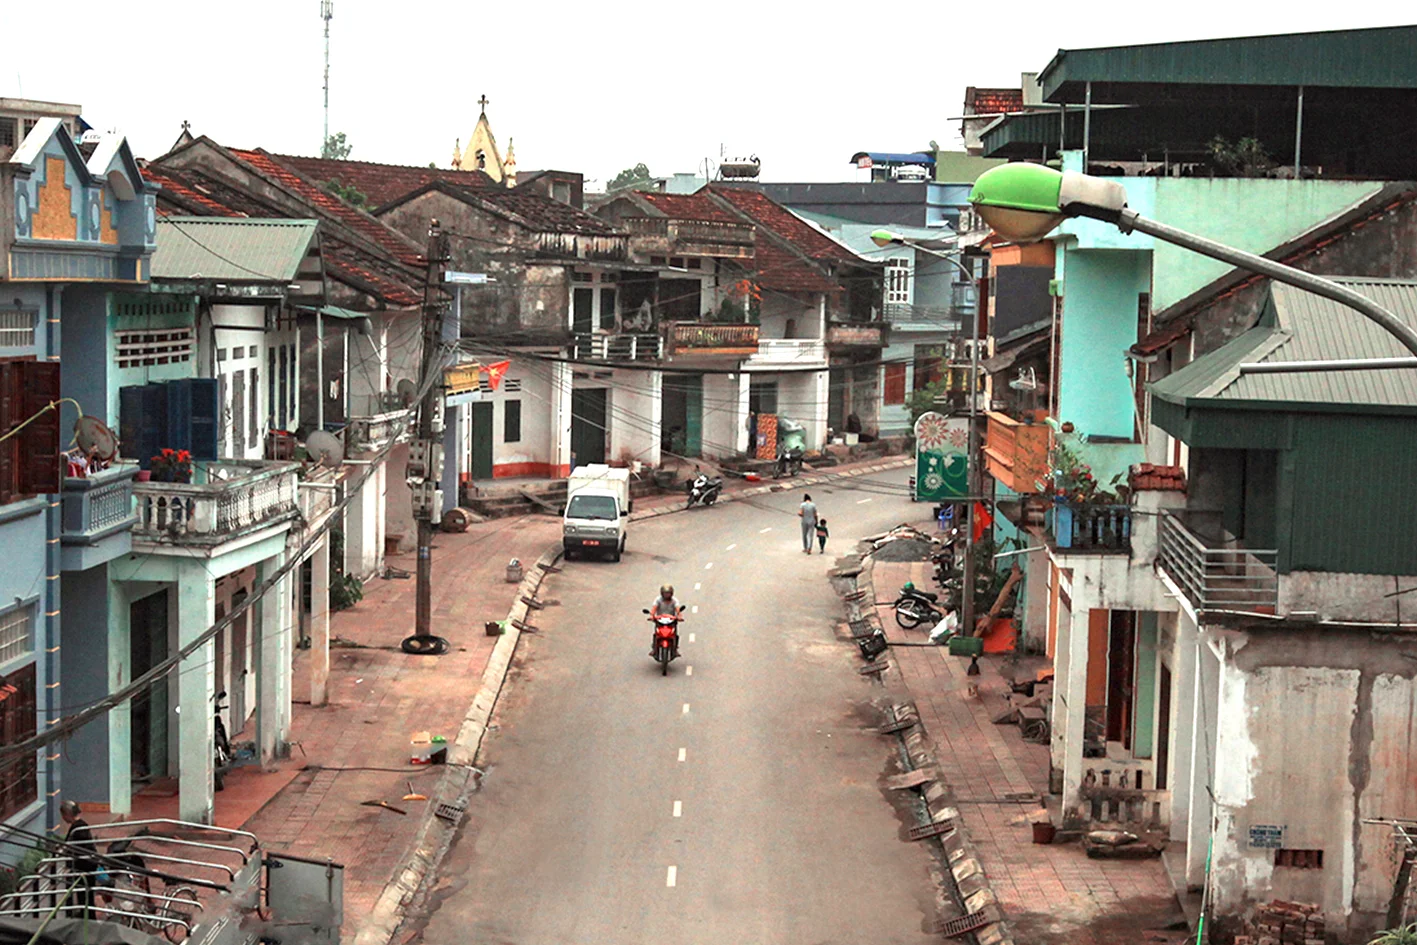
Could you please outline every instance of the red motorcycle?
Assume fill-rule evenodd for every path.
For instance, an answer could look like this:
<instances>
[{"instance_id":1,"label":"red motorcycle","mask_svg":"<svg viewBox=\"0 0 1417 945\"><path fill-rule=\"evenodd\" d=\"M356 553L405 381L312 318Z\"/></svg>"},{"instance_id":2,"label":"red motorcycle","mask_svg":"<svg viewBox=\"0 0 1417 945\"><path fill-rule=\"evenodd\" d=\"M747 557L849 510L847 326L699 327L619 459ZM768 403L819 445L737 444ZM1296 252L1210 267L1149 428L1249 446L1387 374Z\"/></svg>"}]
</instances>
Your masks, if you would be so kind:
<instances>
[{"instance_id":1,"label":"red motorcycle","mask_svg":"<svg viewBox=\"0 0 1417 945\"><path fill-rule=\"evenodd\" d=\"M652 640L652 654L655 660L661 664L662 674L667 676L668 668L671 661L678 657L678 625L682 619L684 608L682 605L677 614L659 614L651 615L651 621L654 625L654 632ZM644 609L643 613L650 615L649 609Z\"/></svg>"}]
</instances>

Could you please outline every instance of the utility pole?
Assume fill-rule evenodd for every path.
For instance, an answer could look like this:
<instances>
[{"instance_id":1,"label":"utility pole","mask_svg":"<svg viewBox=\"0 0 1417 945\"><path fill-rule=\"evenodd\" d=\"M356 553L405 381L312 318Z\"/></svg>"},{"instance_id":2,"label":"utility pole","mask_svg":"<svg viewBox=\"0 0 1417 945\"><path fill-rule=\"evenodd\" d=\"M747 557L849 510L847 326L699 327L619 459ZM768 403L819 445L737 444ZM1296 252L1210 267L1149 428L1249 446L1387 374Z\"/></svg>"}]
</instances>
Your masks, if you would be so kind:
<instances>
[{"instance_id":1,"label":"utility pole","mask_svg":"<svg viewBox=\"0 0 1417 945\"><path fill-rule=\"evenodd\" d=\"M975 507L980 492L978 470L978 382L979 362L978 357L980 313L977 308L971 314L971 347L970 351L968 456L966 489L967 497L965 528L966 549L961 590L961 625L966 636L974 636L976 632L975 618ZM968 269L970 280L976 287L976 306L986 304L977 289L979 282L974 278L973 269Z\"/></svg>"},{"instance_id":2,"label":"utility pole","mask_svg":"<svg viewBox=\"0 0 1417 945\"><path fill-rule=\"evenodd\" d=\"M333 16L333 0L321 0L321 17L324 23L324 134L321 145L321 155L325 156L325 149L329 140L329 72L330 50L330 22Z\"/></svg>"},{"instance_id":3,"label":"utility pole","mask_svg":"<svg viewBox=\"0 0 1417 945\"><path fill-rule=\"evenodd\" d=\"M443 418L444 384L435 381L428 386L419 407L417 435L410 448L407 476L413 496L413 511L417 526L416 614L414 634L402 642L404 652L436 655L446 651L447 641L431 634L431 556L434 527L441 513L442 497L440 486L443 462ZM441 350L443 326L448 307L442 285L449 254L449 236L442 231L438 219L430 222L427 249L427 271L423 309L423 344L422 377L426 385L431 375L442 370Z\"/></svg>"}]
</instances>

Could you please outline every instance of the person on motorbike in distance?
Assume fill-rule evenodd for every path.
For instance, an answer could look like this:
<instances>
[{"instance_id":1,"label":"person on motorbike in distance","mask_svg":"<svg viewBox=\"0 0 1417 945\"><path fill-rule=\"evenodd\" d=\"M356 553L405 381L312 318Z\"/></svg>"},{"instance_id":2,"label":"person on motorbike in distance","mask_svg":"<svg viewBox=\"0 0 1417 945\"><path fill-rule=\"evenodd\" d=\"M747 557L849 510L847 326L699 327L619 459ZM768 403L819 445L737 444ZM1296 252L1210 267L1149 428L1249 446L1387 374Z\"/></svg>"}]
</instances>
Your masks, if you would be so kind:
<instances>
[{"instance_id":1,"label":"person on motorbike in distance","mask_svg":"<svg viewBox=\"0 0 1417 945\"><path fill-rule=\"evenodd\" d=\"M666 584L661 586L659 595L649 609L651 623L657 616L671 614L683 619L680 615L681 608L674 594L674 586ZM674 657L678 656L679 637L676 626L672 649ZM655 656L652 637L651 657Z\"/></svg>"}]
</instances>

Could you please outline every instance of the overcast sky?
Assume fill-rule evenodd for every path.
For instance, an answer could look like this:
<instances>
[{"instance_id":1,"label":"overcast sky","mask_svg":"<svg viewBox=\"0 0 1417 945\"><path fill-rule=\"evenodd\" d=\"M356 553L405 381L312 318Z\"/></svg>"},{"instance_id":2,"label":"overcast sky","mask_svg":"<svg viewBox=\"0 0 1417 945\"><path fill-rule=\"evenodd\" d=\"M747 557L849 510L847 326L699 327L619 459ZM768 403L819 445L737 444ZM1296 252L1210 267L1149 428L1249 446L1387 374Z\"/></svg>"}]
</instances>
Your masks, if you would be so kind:
<instances>
[{"instance_id":1,"label":"overcast sky","mask_svg":"<svg viewBox=\"0 0 1417 945\"><path fill-rule=\"evenodd\" d=\"M1057 2L947 4L905 0L890 2L544 2L466 3L419 0L333 0L330 129L347 133L355 159L447 167L456 138L468 140L483 93L500 146L514 138L519 168L578 170L597 183L642 160L657 175L696 170L705 157L759 155L765 180L852 180L848 157L857 150L914 150L935 141L959 146L958 117L965 86L1018 86L1020 72L1042 70L1057 49L1310 30L1396 25L1413 19L1410 4L1381 0L1368 4L1256 4L1219 0L1105 5L1078 4L1070 17ZM185 121L224 145L317 154L322 132L323 39L319 0L152 0L133 6L77 0L57 5L0 0L0 36L7 37L0 94L81 104L92 126L126 132L141 158L165 153ZM69 24L56 35L56 17Z\"/></svg>"}]
</instances>

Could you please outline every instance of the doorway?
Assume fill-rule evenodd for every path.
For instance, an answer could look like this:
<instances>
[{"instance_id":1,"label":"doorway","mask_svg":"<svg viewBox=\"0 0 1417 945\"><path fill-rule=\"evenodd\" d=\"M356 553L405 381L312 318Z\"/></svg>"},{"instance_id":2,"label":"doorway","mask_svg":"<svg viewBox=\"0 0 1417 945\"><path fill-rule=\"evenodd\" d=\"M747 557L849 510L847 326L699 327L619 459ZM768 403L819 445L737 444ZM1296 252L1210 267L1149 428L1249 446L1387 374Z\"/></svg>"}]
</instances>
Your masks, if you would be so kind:
<instances>
[{"instance_id":1,"label":"doorway","mask_svg":"<svg viewBox=\"0 0 1417 945\"><path fill-rule=\"evenodd\" d=\"M674 455L697 458L702 452L703 379L701 375L673 375L664 377L662 415L661 450Z\"/></svg>"},{"instance_id":2,"label":"doorway","mask_svg":"<svg viewBox=\"0 0 1417 945\"><path fill-rule=\"evenodd\" d=\"M1110 614L1109 628L1106 739L1112 742L1120 742L1125 750L1131 751L1133 739L1133 706L1135 695L1135 673L1137 630L1136 612L1123 610L1112 610Z\"/></svg>"},{"instance_id":3,"label":"doorway","mask_svg":"<svg viewBox=\"0 0 1417 945\"><path fill-rule=\"evenodd\" d=\"M493 478L493 404L489 402L476 402L469 405L471 409L471 428L469 442L469 467L471 478L484 480Z\"/></svg>"},{"instance_id":4,"label":"doorway","mask_svg":"<svg viewBox=\"0 0 1417 945\"><path fill-rule=\"evenodd\" d=\"M251 671L251 641L249 626L252 610L248 609L239 614L228 628L231 637L230 678L228 684L228 737L233 738L243 730L248 714L247 686ZM232 596L232 609L239 607L248 597L247 590L241 589Z\"/></svg>"},{"instance_id":5,"label":"doorway","mask_svg":"<svg viewBox=\"0 0 1417 945\"><path fill-rule=\"evenodd\" d=\"M1159 790L1167 790L1169 773L1170 718L1172 678L1170 669L1163 663L1160 668L1159 690L1158 694L1159 708L1158 731L1156 754L1156 768L1155 787Z\"/></svg>"},{"instance_id":6,"label":"doorway","mask_svg":"<svg viewBox=\"0 0 1417 945\"><path fill-rule=\"evenodd\" d=\"M606 454L608 389L604 388L586 388L572 390L571 450L573 467L604 463Z\"/></svg>"},{"instance_id":7,"label":"doorway","mask_svg":"<svg viewBox=\"0 0 1417 945\"><path fill-rule=\"evenodd\" d=\"M133 781L148 782L166 776L169 768L168 749L168 687L162 683L148 687L146 697L133 698L131 705L131 769ZM169 592L165 589L130 603L130 678L139 678L168 657L169 607Z\"/></svg>"}]
</instances>

